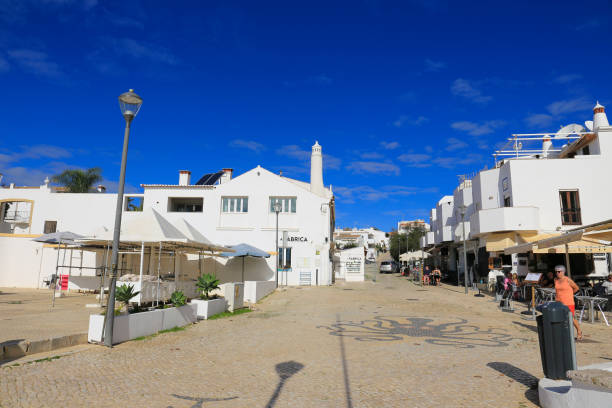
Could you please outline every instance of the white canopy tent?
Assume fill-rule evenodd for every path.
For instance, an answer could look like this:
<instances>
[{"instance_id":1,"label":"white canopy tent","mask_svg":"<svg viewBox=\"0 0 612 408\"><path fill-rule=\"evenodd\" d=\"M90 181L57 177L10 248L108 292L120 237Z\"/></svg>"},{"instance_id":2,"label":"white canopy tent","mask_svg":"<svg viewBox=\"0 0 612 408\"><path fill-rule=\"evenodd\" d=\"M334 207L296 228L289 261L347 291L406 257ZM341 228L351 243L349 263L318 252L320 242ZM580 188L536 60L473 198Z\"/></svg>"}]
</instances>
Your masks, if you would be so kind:
<instances>
[{"instance_id":1,"label":"white canopy tent","mask_svg":"<svg viewBox=\"0 0 612 408\"><path fill-rule=\"evenodd\" d=\"M158 288L156 296L159 302L159 293L161 258L162 251L165 249L170 251L174 254L178 252L196 254L200 254L204 251L210 251L210 254L224 252L235 252L230 248L214 244L207 239L194 227L183 219L179 221L178 228L153 209L148 209L138 214L131 214L122 220L120 239L120 251L137 253L136 251L140 246L140 264L138 286L142 288L143 280L144 258L145 247L151 247L151 256L154 248L158 248L157 281ZM88 237L77 240L86 248L108 248L112 246L113 236L113 231L102 227Z\"/></svg>"}]
</instances>

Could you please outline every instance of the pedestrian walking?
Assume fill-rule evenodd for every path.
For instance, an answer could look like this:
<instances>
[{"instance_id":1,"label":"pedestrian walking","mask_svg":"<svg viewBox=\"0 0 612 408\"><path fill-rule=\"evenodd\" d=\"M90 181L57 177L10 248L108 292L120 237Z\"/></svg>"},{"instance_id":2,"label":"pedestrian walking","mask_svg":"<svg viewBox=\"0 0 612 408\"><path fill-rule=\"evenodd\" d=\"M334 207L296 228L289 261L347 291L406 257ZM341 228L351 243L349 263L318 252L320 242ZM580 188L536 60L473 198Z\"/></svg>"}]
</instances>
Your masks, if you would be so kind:
<instances>
[{"instance_id":1,"label":"pedestrian walking","mask_svg":"<svg viewBox=\"0 0 612 408\"><path fill-rule=\"evenodd\" d=\"M564 265L557 265L555 268L555 279L554 284L556 292L556 300L562 303L569 308L572 314L574 327L575 327L577 335L577 340L582 340L583 337L581 329L575 317L575 311L574 294L579 291L579 288L574 281L565 275L566 270Z\"/></svg>"}]
</instances>

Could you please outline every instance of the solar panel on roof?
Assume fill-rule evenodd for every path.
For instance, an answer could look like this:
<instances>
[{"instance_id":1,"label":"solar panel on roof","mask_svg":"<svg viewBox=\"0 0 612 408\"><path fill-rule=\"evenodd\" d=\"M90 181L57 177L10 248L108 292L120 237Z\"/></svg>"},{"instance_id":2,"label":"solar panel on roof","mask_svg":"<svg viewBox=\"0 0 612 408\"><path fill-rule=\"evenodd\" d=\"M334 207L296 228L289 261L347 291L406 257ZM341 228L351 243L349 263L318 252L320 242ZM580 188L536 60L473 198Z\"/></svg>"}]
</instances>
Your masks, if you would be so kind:
<instances>
[{"instance_id":1,"label":"solar panel on roof","mask_svg":"<svg viewBox=\"0 0 612 408\"><path fill-rule=\"evenodd\" d=\"M195 184L196 185L214 185L220 178L224 173L223 171L218 171L220 172L206 174L199 179Z\"/></svg>"}]
</instances>

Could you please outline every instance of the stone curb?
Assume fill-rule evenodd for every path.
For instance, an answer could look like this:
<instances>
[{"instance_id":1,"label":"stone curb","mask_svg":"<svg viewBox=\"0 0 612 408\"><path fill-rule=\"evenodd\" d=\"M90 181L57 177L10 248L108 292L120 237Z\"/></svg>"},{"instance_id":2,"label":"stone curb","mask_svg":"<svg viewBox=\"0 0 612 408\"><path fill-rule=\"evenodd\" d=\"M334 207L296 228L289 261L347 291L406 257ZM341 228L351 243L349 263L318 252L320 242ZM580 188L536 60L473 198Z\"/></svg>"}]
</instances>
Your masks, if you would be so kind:
<instances>
[{"instance_id":1,"label":"stone curb","mask_svg":"<svg viewBox=\"0 0 612 408\"><path fill-rule=\"evenodd\" d=\"M78 333L80 334L75 334L31 341L27 340L17 340L0 343L0 362L4 360L14 359L37 353L46 352L58 349L87 343L87 333Z\"/></svg>"}]
</instances>

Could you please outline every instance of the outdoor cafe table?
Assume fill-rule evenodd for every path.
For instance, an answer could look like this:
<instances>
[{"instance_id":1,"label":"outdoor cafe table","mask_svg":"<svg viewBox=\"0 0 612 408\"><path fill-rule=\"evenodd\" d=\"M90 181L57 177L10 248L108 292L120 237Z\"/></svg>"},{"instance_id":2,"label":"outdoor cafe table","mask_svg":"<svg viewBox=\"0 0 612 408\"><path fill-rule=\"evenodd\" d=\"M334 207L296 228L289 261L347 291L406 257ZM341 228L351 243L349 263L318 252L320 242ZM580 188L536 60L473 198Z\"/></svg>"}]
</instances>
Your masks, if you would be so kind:
<instances>
[{"instance_id":1,"label":"outdoor cafe table","mask_svg":"<svg viewBox=\"0 0 612 408\"><path fill-rule=\"evenodd\" d=\"M576 298L580 300L583 304L583 308L584 310L584 306L588 301L589 305L589 319L590 323L594 323L595 307L595 303L597 302L599 303L606 299L606 298L590 296L576 296ZM607 325L609 326L609 324L605 316L603 311L601 311L603 317Z\"/></svg>"}]
</instances>

